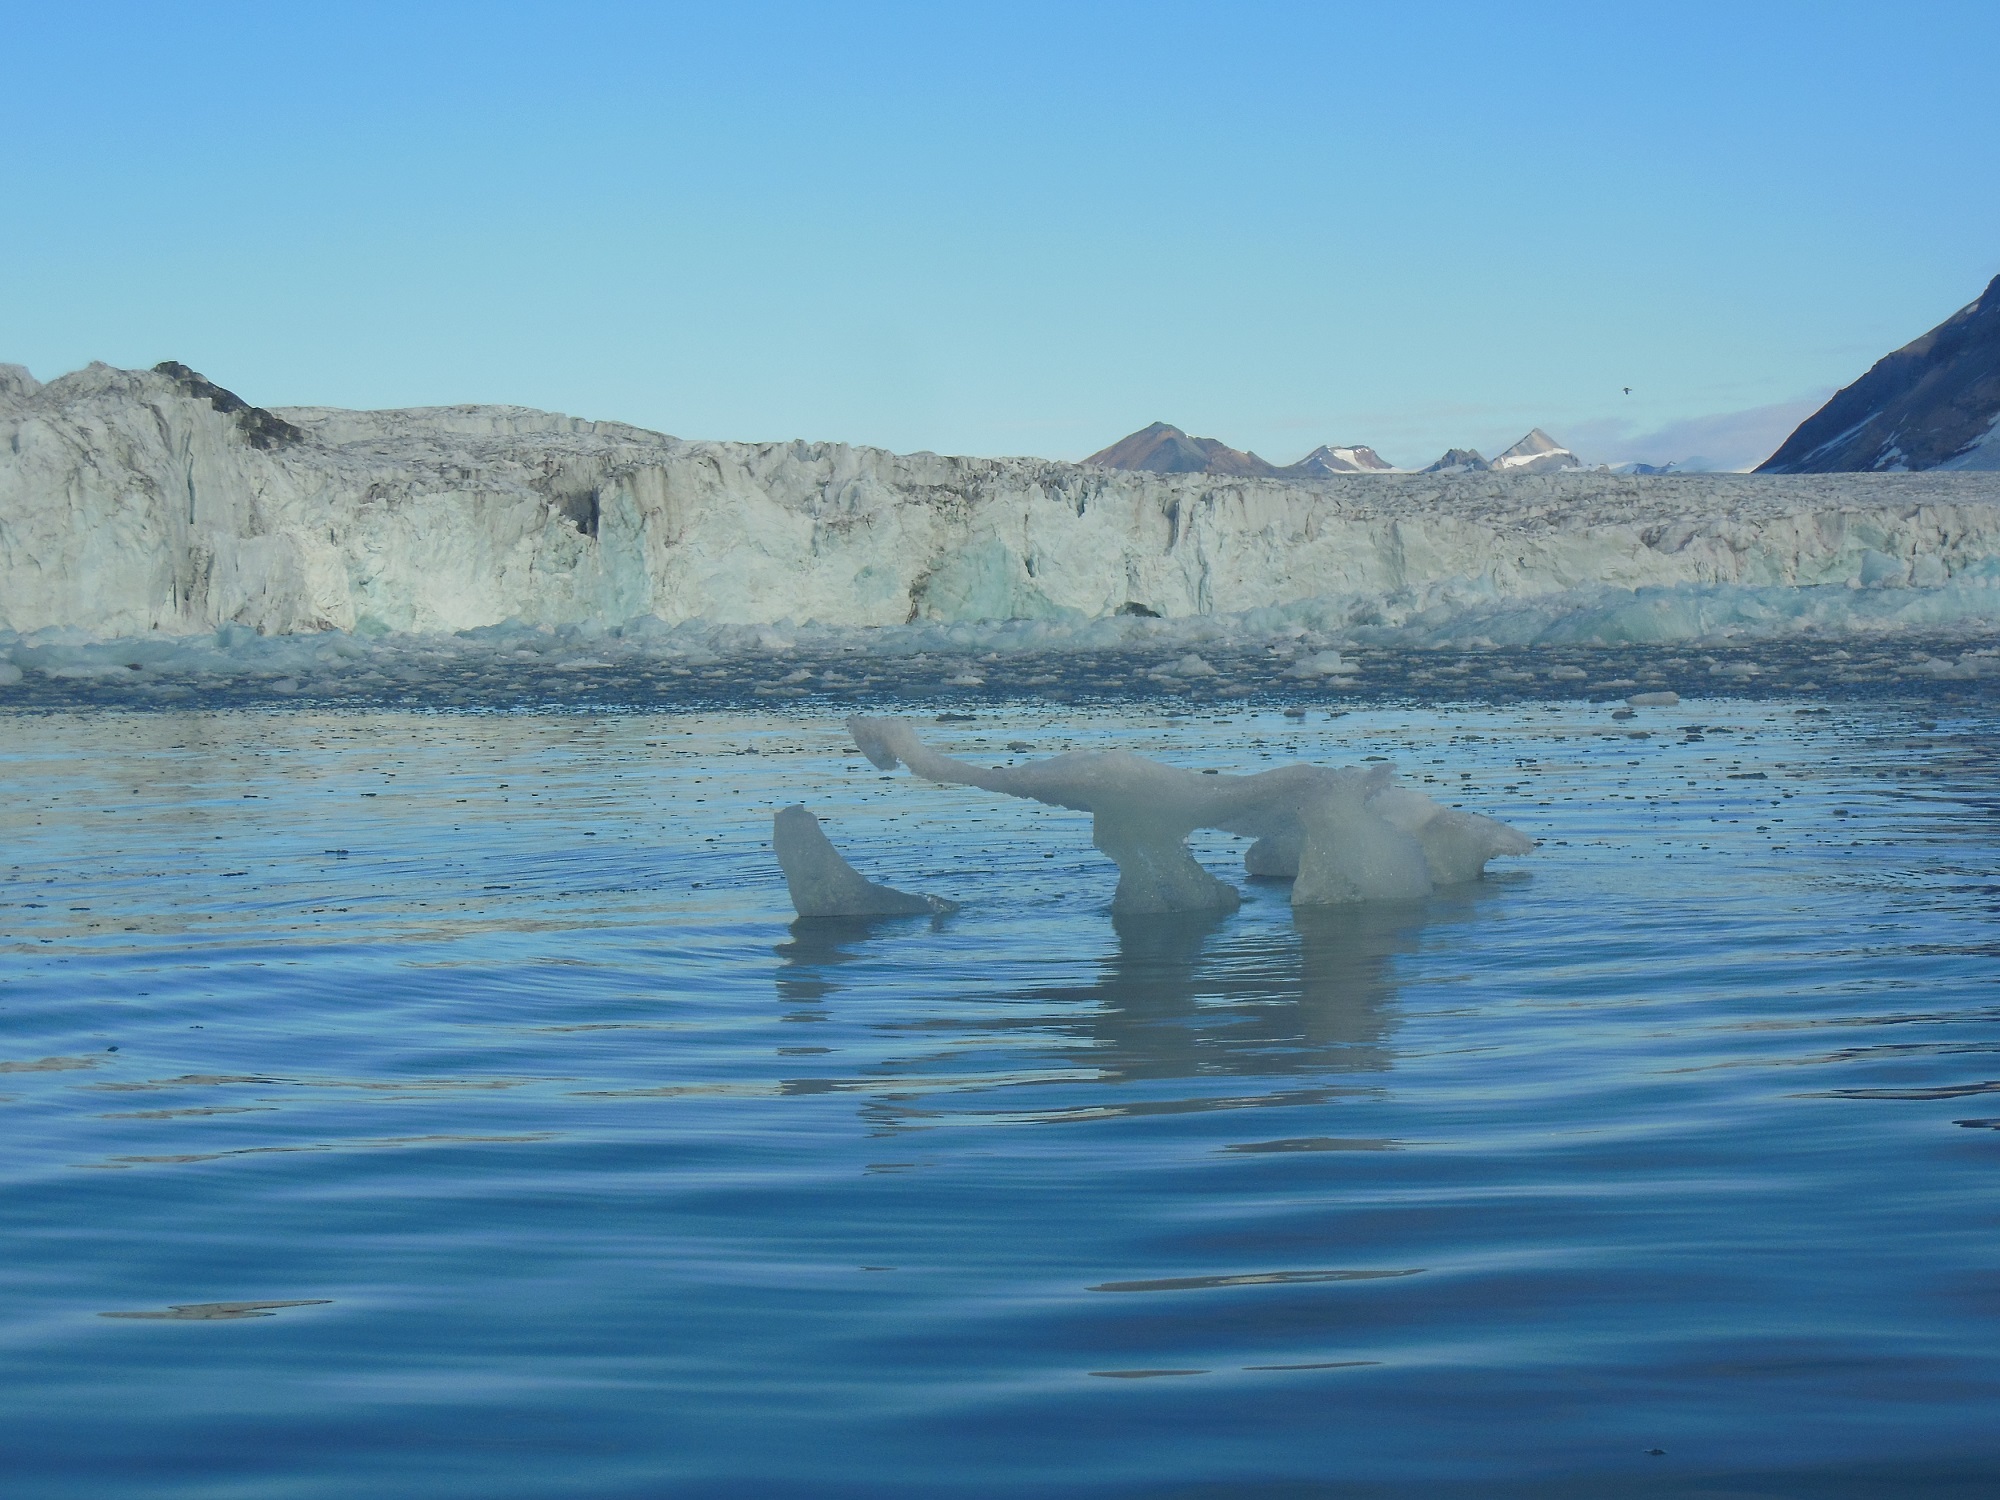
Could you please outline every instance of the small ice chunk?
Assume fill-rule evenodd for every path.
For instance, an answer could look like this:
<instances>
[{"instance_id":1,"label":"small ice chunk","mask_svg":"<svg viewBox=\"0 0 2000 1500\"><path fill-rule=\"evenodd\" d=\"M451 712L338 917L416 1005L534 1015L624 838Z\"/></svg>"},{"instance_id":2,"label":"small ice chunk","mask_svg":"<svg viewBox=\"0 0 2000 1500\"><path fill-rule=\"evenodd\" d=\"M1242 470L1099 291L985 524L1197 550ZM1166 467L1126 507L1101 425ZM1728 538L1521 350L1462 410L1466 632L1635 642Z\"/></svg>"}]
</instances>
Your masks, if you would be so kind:
<instances>
[{"instance_id":1,"label":"small ice chunk","mask_svg":"<svg viewBox=\"0 0 2000 1500\"><path fill-rule=\"evenodd\" d=\"M1631 707L1669 707L1678 705L1680 701L1678 694L1672 691L1649 691L1629 695L1625 700L1626 704Z\"/></svg>"},{"instance_id":2,"label":"small ice chunk","mask_svg":"<svg viewBox=\"0 0 2000 1500\"><path fill-rule=\"evenodd\" d=\"M945 912L955 909L955 904L938 897L909 894L867 880L840 855L825 835L816 816L801 804L780 810L774 817L774 848L795 909L801 917L851 917Z\"/></svg>"},{"instance_id":3,"label":"small ice chunk","mask_svg":"<svg viewBox=\"0 0 2000 1500\"><path fill-rule=\"evenodd\" d=\"M1318 652L1294 665L1285 675L1302 679L1351 675L1356 671L1354 664L1347 662L1338 650L1328 650Z\"/></svg>"},{"instance_id":4,"label":"small ice chunk","mask_svg":"<svg viewBox=\"0 0 2000 1500\"><path fill-rule=\"evenodd\" d=\"M1175 675L1182 677L1207 677L1219 675L1217 669L1196 653L1188 653L1180 658L1170 670Z\"/></svg>"}]
</instances>

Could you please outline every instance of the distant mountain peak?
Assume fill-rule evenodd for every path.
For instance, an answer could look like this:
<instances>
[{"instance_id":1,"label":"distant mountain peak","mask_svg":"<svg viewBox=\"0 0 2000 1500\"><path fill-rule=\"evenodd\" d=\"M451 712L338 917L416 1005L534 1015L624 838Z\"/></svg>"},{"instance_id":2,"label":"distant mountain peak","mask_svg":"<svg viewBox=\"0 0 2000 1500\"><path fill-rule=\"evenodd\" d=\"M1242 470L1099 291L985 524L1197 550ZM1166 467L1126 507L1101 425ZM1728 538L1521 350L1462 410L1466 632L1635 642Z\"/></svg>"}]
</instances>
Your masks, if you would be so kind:
<instances>
[{"instance_id":1,"label":"distant mountain peak","mask_svg":"<svg viewBox=\"0 0 2000 1500\"><path fill-rule=\"evenodd\" d=\"M1394 472L1393 466L1386 462L1371 447L1364 445L1335 446L1323 444L1295 463L1278 472L1286 477L1314 478L1345 474Z\"/></svg>"},{"instance_id":2,"label":"distant mountain peak","mask_svg":"<svg viewBox=\"0 0 2000 1500\"><path fill-rule=\"evenodd\" d=\"M2000 470L2000 277L1995 277L1980 297L1917 339L1886 356L1807 419L1756 472L1801 473L1921 471L1934 468Z\"/></svg>"},{"instance_id":3,"label":"distant mountain peak","mask_svg":"<svg viewBox=\"0 0 2000 1500\"><path fill-rule=\"evenodd\" d=\"M1123 470L1162 473L1202 473L1224 475L1272 476L1280 471L1254 453L1236 450L1214 439L1193 437L1171 424L1156 422L1082 460L1086 464Z\"/></svg>"},{"instance_id":4,"label":"distant mountain peak","mask_svg":"<svg viewBox=\"0 0 2000 1500\"><path fill-rule=\"evenodd\" d=\"M1489 466L1495 471L1517 473L1532 473L1583 467L1581 460L1571 451L1537 426L1493 460Z\"/></svg>"},{"instance_id":5,"label":"distant mountain peak","mask_svg":"<svg viewBox=\"0 0 2000 1500\"><path fill-rule=\"evenodd\" d=\"M1430 465L1426 466L1421 472L1427 474L1449 474L1486 471L1492 466L1477 450L1452 448Z\"/></svg>"}]
</instances>

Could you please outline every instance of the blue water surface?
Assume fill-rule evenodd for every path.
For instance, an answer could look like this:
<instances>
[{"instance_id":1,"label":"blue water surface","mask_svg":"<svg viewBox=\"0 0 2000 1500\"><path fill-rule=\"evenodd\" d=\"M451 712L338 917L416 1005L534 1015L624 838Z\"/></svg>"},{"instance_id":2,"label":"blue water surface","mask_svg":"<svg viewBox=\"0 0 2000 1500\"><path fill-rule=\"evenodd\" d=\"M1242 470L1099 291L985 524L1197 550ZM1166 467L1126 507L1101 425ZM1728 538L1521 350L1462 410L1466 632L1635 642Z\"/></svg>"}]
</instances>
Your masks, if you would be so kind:
<instances>
[{"instance_id":1,"label":"blue water surface","mask_svg":"<svg viewBox=\"0 0 2000 1500\"><path fill-rule=\"evenodd\" d=\"M0 716L0 1486L9 1496L227 1500L719 1496L1985 1496L2000 1492L2000 823L1991 709L1727 699L1613 719L1587 704L1321 712L1006 704L925 731L946 749L991 761L1109 744L1230 771L1386 756L1425 791L1513 821L1542 847L1428 903L1295 914L1284 885L1242 879L1239 840L1201 834L1196 853L1246 891L1235 915L1113 921L1113 875L1075 814L881 773L856 756L833 712L82 711ZM771 812L802 800L870 877L962 901L949 917L794 923L768 849Z\"/></svg>"}]
</instances>

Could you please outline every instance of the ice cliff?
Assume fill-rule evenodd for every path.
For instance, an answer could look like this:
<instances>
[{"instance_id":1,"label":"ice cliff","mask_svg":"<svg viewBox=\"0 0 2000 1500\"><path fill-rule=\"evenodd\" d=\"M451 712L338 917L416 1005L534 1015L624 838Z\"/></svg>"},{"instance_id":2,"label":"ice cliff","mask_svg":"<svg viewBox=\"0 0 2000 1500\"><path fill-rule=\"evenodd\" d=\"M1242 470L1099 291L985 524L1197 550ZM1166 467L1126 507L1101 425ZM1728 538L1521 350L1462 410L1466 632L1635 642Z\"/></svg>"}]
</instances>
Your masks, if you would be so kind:
<instances>
[{"instance_id":1,"label":"ice cliff","mask_svg":"<svg viewBox=\"0 0 2000 1500\"><path fill-rule=\"evenodd\" d=\"M850 627L996 619L1078 622L1124 612L1172 617L1308 609L1318 626L1437 640L1465 634L1663 639L1752 622L1760 628L1989 624L2000 617L2000 475L1964 474L1631 477L1582 472L1281 478L1126 472L1039 460L902 455L834 444L700 442L520 408L471 406L383 412L256 408L178 365L142 373L94 365L41 386L17 366L0 367L0 632L68 627L96 638L215 630L445 632L504 622L804 622Z\"/></svg>"}]
</instances>

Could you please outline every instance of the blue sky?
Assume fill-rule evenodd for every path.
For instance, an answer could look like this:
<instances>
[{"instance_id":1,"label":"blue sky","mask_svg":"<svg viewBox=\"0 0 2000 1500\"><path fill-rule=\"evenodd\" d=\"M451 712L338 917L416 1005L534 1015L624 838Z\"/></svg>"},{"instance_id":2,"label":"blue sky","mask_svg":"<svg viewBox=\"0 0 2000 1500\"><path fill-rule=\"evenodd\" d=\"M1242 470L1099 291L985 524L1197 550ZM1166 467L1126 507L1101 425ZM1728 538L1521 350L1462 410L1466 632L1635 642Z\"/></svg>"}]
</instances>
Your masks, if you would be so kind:
<instances>
[{"instance_id":1,"label":"blue sky","mask_svg":"<svg viewBox=\"0 0 2000 1500\"><path fill-rule=\"evenodd\" d=\"M95 359L132 366L176 357L263 405L517 402L722 439L826 438L952 452L1080 456L1156 418L1288 461L1321 441L1373 443L1395 462L1422 463L1451 443L1495 451L1537 423L1606 459L1756 442L1976 295L2000 267L1993 68L2000 59L2000 4L1434 4L252 5L0 5L0 85L11 143L0 201L0 355L46 378Z\"/></svg>"}]
</instances>

